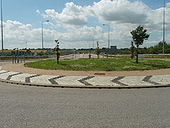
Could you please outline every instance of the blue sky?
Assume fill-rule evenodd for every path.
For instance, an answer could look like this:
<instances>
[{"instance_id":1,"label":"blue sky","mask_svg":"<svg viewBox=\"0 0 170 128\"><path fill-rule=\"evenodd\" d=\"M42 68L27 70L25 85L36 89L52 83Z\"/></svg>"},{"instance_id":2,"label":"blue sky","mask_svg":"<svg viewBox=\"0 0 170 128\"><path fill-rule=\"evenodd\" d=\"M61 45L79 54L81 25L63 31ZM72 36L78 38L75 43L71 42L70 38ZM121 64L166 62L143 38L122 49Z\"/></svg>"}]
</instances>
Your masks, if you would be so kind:
<instances>
[{"instance_id":1,"label":"blue sky","mask_svg":"<svg viewBox=\"0 0 170 128\"><path fill-rule=\"evenodd\" d=\"M61 12L67 2L74 2L79 5L85 6L86 5L92 4L95 1L90 1L90 2L86 0L49 0L51 1L43 0L8 0L3 0L3 6L4 16L4 20L15 20L20 21L24 23L32 24L38 26L38 24L42 19L42 17L38 16L35 11L38 10L42 11L42 12L47 9L54 9L60 12Z\"/></svg>"},{"instance_id":2,"label":"blue sky","mask_svg":"<svg viewBox=\"0 0 170 128\"><path fill-rule=\"evenodd\" d=\"M3 0L3 6L4 16L4 20L15 20L20 21L24 23L35 25L35 27L38 27L39 22L41 21L42 17L38 16L35 12L37 9L43 12L44 10L49 9L54 9L58 11L59 12L61 12L67 2L73 2L78 5L84 6L91 5L95 2L101 1L99 0L49 0L51 1L44 0ZM153 9L158 8L163 6L163 0L140 0ZM166 0L166 2L170 2L170 0ZM132 1L137 1L135 0L129 0Z\"/></svg>"},{"instance_id":3,"label":"blue sky","mask_svg":"<svg viewBox=\"0 0 170 128\"><path fill-rule=\"evenodd\" d=\"M124 15L128 15L125 11L121 11L121 9L113 10L116 13L109 12L109 8L104 7L109 5L103 5L103 8L107 9L108 13L106 15L103 11L99 10L95 12L94 10L97 9L97 3L94 7L94 2L98 3L98 5L102 6L101 0L51 0L47 1L43 0L3 0L3 8L4 22L6 22L6 26L9 24L18 24L14 27L20 31L19 28L26 26L23 31L25 35L21 35L26 37L19 38L18 35L9 37L10 36L5 36L5 41L10 44L10 40L16 37L15 41L22 43L24 39L29 37L35 39L29 39L30 44L29 47L40 47L39 43L40 45L41 40L38 41L39 37L28 36L28 29L35 35L41 34L37 32L42 28L40 22L50 18L50 24L44 25L46 34L45 39L48 44L46 44L46 47L52 47L55 45L50 44L54 38L62 38L63 43L62 47L73 48L77 47L79 48L86 47L85 43L95 40L99 39L101 42L101 47L105 47L107 36L107 28L102 26L102 23L107 23L111 24L111 32L113 29L113 33L112 45L116 45L119 47L128 47L128 43L125 43L126 38L129 38L126 40L130 41L130 38L123 33L132 29L133 27L142 23L147 26L152 34L150 41L150 44L146 45L147 46L153 45L161 39L161 24L160 26L161 21L157 22L153 21L149 24L147 20L145 23L140 21L140 15L136 16L139 14L143 13L142 16L151 15L153 9L155 12L155 16L151 19L161 19L161 12L157 11L163 6L163 0L119 0L121 1L130 2L126 4L131 6L128 10L132 8L130 12L134 11L135 19L135 23L134 23L128 19L128 16L122 17L118 17L113 14ZM133 7L133 2L142 3L150 8L150 13L146 14L148 12L142 12L143 7ZM67 11L74 8L79 10L78 16L77 20L76 17L70 19L69 15ZM95 13L93 16L84 11L89 5L91 11L92 9ZM76 31L79 33L80 39L74 39L72 33ZM86 31L92 31L99 35L95 37L90 36L93 34L87 34ZM116 37L117 32L119 34L117 36L124 35L124 40L120 40ZM114 31L117 27L121 27L122 30L118 32ZM10 30L9 26L8 28L4 28L6 32L5 34L8 34L8 29ZM169 37L169 27L167 27L167 37ZM11 45L12 46L6 45L10 48L13 48L15 44ZM66 3L70 3L71 2L74 4L69 4L66 8ZM169 23L170 18L167 18L167 23ZM166 3L170 3L170 0L166 0ZM66 13L62 13L64 9L66 9ZM24 47L24 43L18 46ZM122 2L120 7L124 7ZM69 14L74 14L77 12L73 12ZM15 21L20 23L11 23ZM127 23L130 26L127 29ZM30 24L31 28L26 25ZM136 14L135 9L138 10ZM12 21L7 23L8 20ZM160 17L156 17L157 14ZM19 25L21 27L15 27ZM65 32L63 33L59 33L57 32ZM84 33L84 37L80 37L83 35ZM115 1L120 1L118 0L112 0ZM38 9L39 13L36 12ZM125 42L121 44L120 42ZM120 11L120 13L116 11ZM51 35L47 34L51 33ZM56 35L53 33L57 33ZM119 44L115 43L119 42ZM101 11L101 13L98 12Z\"/></svg>"}]
</instances>

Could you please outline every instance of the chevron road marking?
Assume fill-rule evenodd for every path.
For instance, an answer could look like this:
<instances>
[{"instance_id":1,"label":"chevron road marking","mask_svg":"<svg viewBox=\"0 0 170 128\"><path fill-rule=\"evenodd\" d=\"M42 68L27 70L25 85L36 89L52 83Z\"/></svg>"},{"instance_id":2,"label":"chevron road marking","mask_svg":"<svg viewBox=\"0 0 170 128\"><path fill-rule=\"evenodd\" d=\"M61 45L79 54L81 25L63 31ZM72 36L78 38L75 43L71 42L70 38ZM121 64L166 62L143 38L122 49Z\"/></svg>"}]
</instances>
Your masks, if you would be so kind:
<instances>
[{"instance_id":1,"label":"chevron road marking","mask_svg":"<svg viewBox=\"0 0 170 128\"><path fill-rule=\"evenodd\" d=\"M40 76L39 74L35 74L37 75L33 75L29 77L26 77L25 80L26 83L31 83L31 80L32 78Z\"/></svg>"},{"instance_id":2,"label":"chevron road marking","mask_svg":"<svg viewBox=\"0 0 170 128\"><path fill-rule=\"evenodd\" d=\"M15 81L21 82L25 83L26 81L25 80L26 78L37 74L30 74L24 73L22 74L16 75L11 78L10 80Z\"/></svg>"},{"instance_id":3,"label":"chevron road marking","mask_svg":"<svg viewBox=\"0 0 170 128\"><path fill-rule=\"evenodd\" d=\"M0 70L0 74L6 73L10 71L3 70Z\"/></svg>"},{"instance_id":4,"label":"chevron road marking","mask_svg":"<svg viewBox=\"0 0 170 128\"><path fill-rule=\"evenodd\" d=\"M80 80L86 77L87 76L66 76L64 77L63 77L59 79L56 80L56 82L60 85L67 85L67 86L71 85L72 87L72 85L81 86L86 86L82 83L78 81Z\"/></svg>"},{"instance_id":5,"label":"chevron road marking","mask_svg":"<svg viewBox=\"0 0 170 128\"><path fill-rule=\"evenodd\" d=\"M79 80L78 81L83 84L87 86L91 86L93 85L89 83L86 81L95 77L93 76L89 76L85 77Z\"/></svg>"},{"instance_id":6,"label":"chevron road marking","mask_svg":"<svg viewBox=\"0 0 170 128\"><path fill-rule=\"evenodd\" d=\"M156 76L152 76L150 79L150 81L158 83L162 85L166 85L170 84L170 75L154 75Z\"/></svg>"},{"instance_id":7,"label":"chevron road marking","mask_svg":"<svg viewBox=\"0 0 170 128\"><path fill-rule=\"evenodd\" d=\"M126 84L121 82L121 80L125 78L125 76L120 76L112 80L112 82L117 84L121 86L129 86Z\"/></svg>"},{"instance_id":8,"label":"chevron road marking","mask_svg":"<svg viewBox=\"0 0 170 128\"><path fill-rule=\"evenodd\" d=\"M151 76L147 76L142 80L145 82L152 83L150 84L157 85L161 85L159 83L152 81L151 80L152 76L150 75Z\"/></svg>"},{"instance_id":9,"label":"chevron road marking","mask_svg":"<svg viewBox=\"0 0 170 128\"><path fill-rule=\"evenodd\" d=\"M92 79L90 79L86 81L94 86L121 86L117 84L112 82L113 79L118 78L116 77L102 76L97 76L93 77Z\"/></svg>"},{"instance_id":10,"label":"chevron road marking","mask_svg":"<svg viewBox=\"0 0 170 128\"><path fill-rule=\"evenodd\" d=\"M5 72L7 73L0 74L0 78L5 80L11 75L18 74L20 72Z\"/></svg>"},{"instance_id":11,"label":"chevron road marking","mask_svg":"<svg viewBox=\"0 0 170 128\"><path fill-rule=\"evenodd\" d=\"M42 75L40 76L34 77L30 79L31 81L31 83L40 84L53 84L48 80L54 78L57 76L43 75Z\"/></svg>"},{"instance_id":12,"label":"chevron road marking","mask_svg":"<svg viewBox=\"0 0 170 128\"><path fill-rule=\"evenodd\" d=\"M24 82L28 82L36 84L45 84L49 85L57 84L63 86L61 85L72 86L72 85L79 86L155 86L166 85L170 85L170 75L164 75L146 76L129 76L123 77L125 76L120 77L102 76L59 76L43 75L31 74L15 72L11 72L4 70L0 70L0 79L16 81L26 83Z\"/></svg>"},{"instance_id":13,"label":"chevron road marking","mask_svg":"<svg viewBox=\"0 0 170 128\"><path fill-rule=\"evenodd\" d=\"M147 86L153 86L153 84L143 81L143 79L146 77L144 76L127 76L125 77L119 81L129 86L144 86L142 85Z\"/></svg>"},{"instance_id":14,"label":"chevron road marking","mask_svg":"<svg viewBox=\"0 0 170 128\"><path fill-rule=\"evenodd\" d=\"M56 80L61 78L65 76L56 76L47 80L52 84L54 84L58 85L58 82L57 84Z\"/></svg>"},{"instance_id":15,"label":"chevron road marking","mask_svg":"<svg viewBox=\"0 0 170 128\"><path fill-rule=\"evenodd\" d=\"M6 80L10 80L12 77L23 73L18 72L20 73L12 74L14 75L9 75Z\"/></svg>"}]
</instances>

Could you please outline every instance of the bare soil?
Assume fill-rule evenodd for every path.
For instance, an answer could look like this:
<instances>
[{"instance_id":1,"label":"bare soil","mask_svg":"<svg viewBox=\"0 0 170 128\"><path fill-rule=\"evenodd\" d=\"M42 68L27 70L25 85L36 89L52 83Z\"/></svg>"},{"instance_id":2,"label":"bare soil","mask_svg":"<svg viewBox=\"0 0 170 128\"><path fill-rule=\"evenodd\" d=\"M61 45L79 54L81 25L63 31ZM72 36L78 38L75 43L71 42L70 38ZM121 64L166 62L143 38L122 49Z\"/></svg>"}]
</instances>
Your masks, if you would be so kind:
<instances>
[{"instance_id":1,"label":"bare soil","mask_svg":"<svg viewBox=\"0 0 170 128\"><path fill-rule=\"evenodd\" d=\"M151 70L137 71L73 71L57 70L49 70L41 69L29 68L24 66L24 63L19 63L21 64L11 64L3 65L2 68L3 70L7 70L17 72L28 73L32 74L49 75L56 75L73 76L97 76L95 75L102 76L138 76L159 75L163 75L170 74L170 68L168 69Z\"/></svg>"}]
</instances>

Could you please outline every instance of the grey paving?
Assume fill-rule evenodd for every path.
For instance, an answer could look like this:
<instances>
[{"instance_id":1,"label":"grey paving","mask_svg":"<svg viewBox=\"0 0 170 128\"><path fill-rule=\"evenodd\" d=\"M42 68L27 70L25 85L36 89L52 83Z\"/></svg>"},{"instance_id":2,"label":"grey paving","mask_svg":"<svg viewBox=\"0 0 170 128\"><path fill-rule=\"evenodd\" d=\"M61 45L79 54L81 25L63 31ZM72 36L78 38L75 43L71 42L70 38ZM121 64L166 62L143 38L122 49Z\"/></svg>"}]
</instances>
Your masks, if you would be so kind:
<instances>
[{"instance_id":1,"label":"grey paving","mask_svg":"<svg viewBox=\"0 0 170 128\"><path fill-rule=\"evenodd\" d=\"M10 82L10 81L14 83L24 84L26 83L34 85L42 85L52 87L97 87L114 87L118 88L135 87L135 88L140 87L169 87L170 85L170 75L165 75L145 76L119 76L115 77L107 76L57 76L47 75L31 74L16 72L7 71L3 70L0 70L0 80L6 82L4 81Z\"/></svg>"},{"instance_id":2,"label":"grey paving","mask_svg":"<svg viewBox=\"0 0 170 128\"><path fill-rule=\"evenodd\" d=\"M117 84L112 82L113 78L114 79L118 77L113 77L109 76L105 77L101 76L96 76L91 79L86 80L87 82L92 84L94 86L121 86Z\"/></svg>"}]
</instances>

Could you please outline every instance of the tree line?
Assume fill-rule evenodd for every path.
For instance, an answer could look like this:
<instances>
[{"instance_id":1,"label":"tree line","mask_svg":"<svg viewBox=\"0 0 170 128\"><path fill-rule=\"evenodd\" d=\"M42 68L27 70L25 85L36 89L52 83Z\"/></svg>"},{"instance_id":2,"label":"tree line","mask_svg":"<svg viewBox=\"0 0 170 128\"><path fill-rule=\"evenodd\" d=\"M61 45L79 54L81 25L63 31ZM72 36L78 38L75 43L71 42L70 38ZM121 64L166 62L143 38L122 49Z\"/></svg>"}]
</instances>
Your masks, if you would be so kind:
<instances>
[{"instance_id":1,"label":"tree line","mask_svg":"<svg viewBox=\"0 0 170 128\"><path fill-rule=\"evenodd\" d=\"M157 42L159 43L153 46L140 48L138 49L138 53L141 54L162 54L163 52L163 42ZM131 47L129 48L124 48L118 49L117 53L120 54L131 54ZM165 54L170 54L170 44L169 44L165 42L164 44L165 50Z\"/></svg>"}]
</instances>

